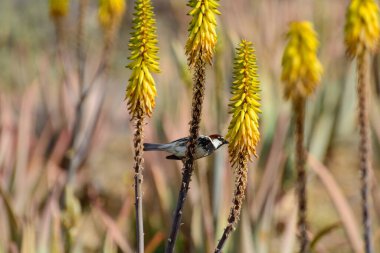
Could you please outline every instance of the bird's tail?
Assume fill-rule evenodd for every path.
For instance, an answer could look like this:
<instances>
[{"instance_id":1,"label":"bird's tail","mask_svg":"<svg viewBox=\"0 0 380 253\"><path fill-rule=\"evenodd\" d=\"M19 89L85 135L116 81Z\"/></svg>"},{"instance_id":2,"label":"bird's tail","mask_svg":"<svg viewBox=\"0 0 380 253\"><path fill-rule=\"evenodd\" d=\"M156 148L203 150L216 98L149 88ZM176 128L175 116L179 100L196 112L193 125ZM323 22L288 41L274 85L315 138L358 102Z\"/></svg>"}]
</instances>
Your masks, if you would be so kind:
<instances>
[{"instance_id":1,"label":"bird's tail","mask_svg":"<svg viewBox=\"0 0 380 253\"><path fill-rule=\"evenodd\" d=\"M148 143L144 143L143 146L143 150L145 151L149 151L162 150L162 144L156 144Z\"/></svg>"}]
</instances>

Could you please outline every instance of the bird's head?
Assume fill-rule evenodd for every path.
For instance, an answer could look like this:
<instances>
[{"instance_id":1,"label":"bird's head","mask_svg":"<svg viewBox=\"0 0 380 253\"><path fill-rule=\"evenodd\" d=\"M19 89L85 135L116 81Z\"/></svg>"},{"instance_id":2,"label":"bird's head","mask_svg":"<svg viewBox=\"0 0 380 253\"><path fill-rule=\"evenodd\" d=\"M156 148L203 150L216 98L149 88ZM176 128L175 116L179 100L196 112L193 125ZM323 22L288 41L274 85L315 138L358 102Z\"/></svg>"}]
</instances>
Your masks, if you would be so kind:
<instances>
[{"instance_id":1,"label":"bird's head","mask_svg":"<svg viewBox=\"0 0 380 253\"><path fill-rule=\"evenodd\" d=\"M213 145L215 148L216 149L217 149L223 145L226 144L230 143L220 135L218 134L214 134L209 136Z\"/></svg>"}]
</instances>

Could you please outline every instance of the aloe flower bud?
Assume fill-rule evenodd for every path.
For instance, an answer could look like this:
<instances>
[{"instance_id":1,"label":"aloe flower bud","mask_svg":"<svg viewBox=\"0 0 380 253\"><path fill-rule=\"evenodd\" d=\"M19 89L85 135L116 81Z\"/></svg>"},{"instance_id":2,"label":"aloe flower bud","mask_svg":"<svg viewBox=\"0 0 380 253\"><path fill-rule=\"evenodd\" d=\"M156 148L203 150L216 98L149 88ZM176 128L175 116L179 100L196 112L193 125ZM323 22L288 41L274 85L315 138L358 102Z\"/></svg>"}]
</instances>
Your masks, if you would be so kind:
<instances>
[{"instance_id":1,"label":"aloe flower bud","mask_svg":"<svg viewBox=\"0 0 380 253\"><path fill-rule=\"evenodd\" d=\"M103 28L105 29L109 29L115 24L119 23L126 9L125 0L100 0L99 3L98 15L99 21Z\"/></svg>"},{"instance_id":2,"label":"aloe flower bud","mask_svg":"<svg viewBox=\"0 0 380 253\"><path fill-rule=\"evenodd\" d=\"M319 43L315 32L311 23L306 21L302 22L291 22L289 31L286 36L288 41L282 59L282 73L281 78L284 84L285 99L303 99L312 94L319 83L320 82L323 69L321 64L317 57L317 51Z\"/></svg>"},{"instance_id":3,"label":"aloe flower bud","mask_svg":"<svg viewBox=\"0 0 380 253\"><path fill-rule=\"evenodd\" d=\"M55 18L62 17L66 16L68 12L69 8L69 0L50 0L49 3L50 16Z\"/></svg>"},{"instance_id":4,"label":"aloe flower bud","mask_svg":"<svg viewBox=\"0 0 380 253\"><path fill-rule=\"evenodd\" d=\"M345 42L347 49L347 53L352 57L356 56L361 53L366 49L373 51L378 47L380 33L379 22L379 8L374 0L352 0L347 10L346 16L345 33Z\"/></svg>"}]
</instances>

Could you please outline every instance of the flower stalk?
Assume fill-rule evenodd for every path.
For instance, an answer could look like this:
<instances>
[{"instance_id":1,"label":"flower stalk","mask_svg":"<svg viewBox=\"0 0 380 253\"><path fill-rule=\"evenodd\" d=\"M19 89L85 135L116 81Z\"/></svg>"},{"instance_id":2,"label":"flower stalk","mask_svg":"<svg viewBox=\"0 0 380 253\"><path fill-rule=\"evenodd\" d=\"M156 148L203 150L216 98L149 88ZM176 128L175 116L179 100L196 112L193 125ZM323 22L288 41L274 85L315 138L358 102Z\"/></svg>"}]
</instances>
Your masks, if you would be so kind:
<instances>
[{"instance_id":1,"label":"flower stalk","mask_svg":"<svg viewBox=\"0 0 380 253\"><path fill-rule=\"evenodd\" d=\"M144 252L144 239L143 220L142 197L142 188L143 176L142 172L144 159L143 161L143 129L144 117L142 113L142 110L138 110L136 116L136 120L135 131L133 140L134 148L134 171L135 173L134 178L135 200L136 222L136 229L137 247L137 252Z\"/></svg>"},{"instance_id":2,"label":"flower stalk","mask_svg":"<svg viewBox=\"0 0 380 253\"><path fill-rule=\"evenodd\" d=\"M176 208L174 213L172 225L165 251L167 253L172 253L174 250L175 242L177 237L182 216L182 212L185 201L190 184L191 178L193 171L194 161L194 157L196 145L196 141L199 135L199 126L201 119L202 110L202 106L204 98L205 82L205 71L206 65L204 60L199 58L195 65L194 82L193 93L192 110L191 115L192 119L190 123L190 136L189 141L187 146L186 157L184 161L184 165L182 173L182 181L177 202Z\"/></svg>"},{"instance_id":3,"label":"flower stalk","mask_svg":"<svg viewBox=\"0 0 380 253\"><path fill-rule=\"evenodd\" d=\"M232 87L232 97L229 105L231 109L230 113L233 115L229 127L227 138L229 142L229 154L231 164L234 170L235 178L235 189L227 225L220 240L214 252L217 253L221 251L225 243L235 227L239 219L241 210L245 195L247 183L248 163L251 159L252 155L256 155L256 146L260 139L259 127L260 99L260 92L255 53L251 42L242 40L237 49L234 64L234 79Z\"/></svg>"},{"instance_id":4,"label":"flower stalk","mask_svg":"<svg viewBox=\"0 0 380 253\"><path fill-rule=\"evenodd\" d=\"M159 69L157 53L158 53L156 29L153 8L150 0L137 0L135 3L135 9L133 23L133 32L129 42L129 49L132 55L128 58L132 61L126 66L132 70L126 91L126 98L129 112L135 124L134 145L134 170L135 174L134 179L135 198L136 228L137 252L140 253L144 252L143 208L142 207L142 200L143 194L142 190L143 176L143 131L144 119L151 116L155 103L156 89L152 73L158 73Z\"/></svg>"},{"instance_id":5,"label":"flower stalk","mask_svg":"<svg viewBox=\"0 0 380 253\"><path fill-rule=\"evenodd\" d=\"M77 149L73 152L75 148L75 141L79 135L82 123L83 109L83 105L86 99L86 97L82 95L84 90L84 80L85 70L84 66L85 62L85 57L83 41L85 32L84 27L84 20L87 8L88 0L81 0L79 4L79 13L78 20L77 35L76 40L77 46L76 51L77 55L78 85L79 83L80 94L77 102L75 108L75 116L72 128L72 133L70 139L68 150L66 156L68 167L69 172L68 177L68 183L73 185L75 178L76 173L78 166L74 165L74 155L68 153L79 153Z\"/></svg>"},{"instance_id":6,"label":"flower stalk","mask_svg":"<svg viewBox=\"0 0 380 253\"><path fill-rule=\"evenodd\" d=\"M84 25L85 17L88 4L88 0L80 0L79 5L79 14L78 21L76 46L77 46L76 50L77 60L77 64L78 78L79 84L82 88L84 81L85 70L84 64L85 66L85 55L84 44L83 44L85 36Z\"/></svg>"},{"instance_id":7,"label":"flower stalk","mask_svg":"<svg viewBox=\"0 0 380 253\"><path fill-rule=\"evenodd\" d=\"M108 68L110 53L112 49L115 39L116 34L120 25L124 12L125 14L126 7L125 0L99 0L98 16L99 22L103 30L104 34L104 46L102 56L102 62L99 68L101 69L103 68L107 69Z\"/></svg>"},{"instance_id":8,"label":"flower stalk","mask_svg":"<svg viewBox=\"0 0 380 253\"><path fill-rule=\"evenodd\" d=\"M304 147L304 129L305 107L306 99L314 92L320 81L322 73L322 67L317 57L317 51L319 43L315 32L311 23L306 21L302 22L292 22L286 37L288 41L282 59L282 80L284 84L284 97L292 102L292 111L295 121L295 154L297 177L296 189L298 198L298 227L300 247L299 252L304 253L309 252L310 248L308 235L307 208L307 173L305 169L306 155L306 151Z\"/></svg>"},{"instance_id":9,"label":"flower stalk","mask_svg":"<svg viewBox=\"0 0 380 253\"><path fill-rule=\"evenodd\" d=\"M369 206L369 185L370 183L369 176L371 168L371 146L369 137L370 133L368 114L368 103L369 61L370 53L374 52L378 46L380 36L379 15L379 8L374 0L352 0L348 7L346 15L345 34L345 42L348 56L356 59L358 78L357 88L358 100L358 119L360 140L359 145L359 151L361 183L361 188L360 193L361 197L362 215L364 246L365 252L370 253L374 252L373 250L371 230L371 220Z\"/></svg>"},{"instance_id":10,"label":"flower stalk","mask_svg":"<svg viewBox=\"0 0 380 253\"><path fill-rule=\"evenodd\" d=\"M358 117L360 141L359 144L359 150L361 190L362 210L362 218L364 233L365 252L368 253L374 252L372 244L371 227L371 220L369 208L369 187L370 181L369 177L371 148L369 139L370 127L369 129L368 106L368 54L364 52L358 55L357 60L358 86L357 84L358 102Z\"/></svg>"},{"instance_id":11,"label":"flower stalk","mask_svg":"<svg viewBox=\"0 0 380 253\"><path fill-rule=\"evenodd\" d=\"M56 38L58 47L61 43L63 38L64 31L63 33L64 28L63 21L66 16L67 16L69 9L70 1L68 0L49 0L49 10L50 16L54 22L56 33Z\"/></svg>"},{"instance_id":12,"label":"flower stalk","mask_svg":"<svg viewBox=\"0 0 380 253\"><path fill-rule=\"evenodd\" d=\"M207 63L211 64L215 49L217 39L216 30L216 15L221 13L216 9L219 5L217 0L189 0L188 4L192 9L188 14L193 17L189 25L189 33L187 42L185 48L189 66L193 68L193 91L191 117L189 133L189 142L187 146L186 157L184 161L182 176L182 181L175 210L171 229L165 250L166 253L171 253L173 252L182 216L182 211L190 184L194 163L194 156L196 144L199 134L199 127L201 119L205 87L205 72Z\"/></svg>"},{"instance_id":13,"label":"flower stalk","mask_svg":"<svg viewBox=\"0 0 380 253\"><path fill-rule=\"evenodd\" d=\"M309 252L308 222L307 221L307 174L305 169L306 155L306 151L304 147L304 130L305 108L305 99L299 99L293 103L293 111L295 119L295 138L296 166L297 176L296 191L298 194L298 220L297 224L299 232L300 244L300 253Z\"/></svg>"}]
</instances>

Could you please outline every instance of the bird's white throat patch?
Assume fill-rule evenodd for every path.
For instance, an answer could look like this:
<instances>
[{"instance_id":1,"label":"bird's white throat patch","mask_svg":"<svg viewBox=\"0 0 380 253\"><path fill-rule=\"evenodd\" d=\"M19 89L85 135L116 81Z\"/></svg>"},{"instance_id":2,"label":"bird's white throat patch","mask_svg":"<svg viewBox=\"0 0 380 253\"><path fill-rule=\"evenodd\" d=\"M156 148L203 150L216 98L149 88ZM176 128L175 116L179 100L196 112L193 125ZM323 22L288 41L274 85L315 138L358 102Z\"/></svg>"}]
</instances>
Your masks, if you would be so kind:
<instances>
[{"instance_id":1,"label":"bird's white throat patch","mask_svg":"<svg viewBox=\"0 0 380 253\"><path fill-rule=\"evenodd\" d=\"M215 149L217 149L224 143L218 139L212 139L211 141Z\"/></svg>"}]
</instances>

